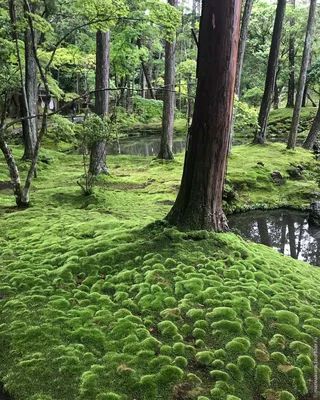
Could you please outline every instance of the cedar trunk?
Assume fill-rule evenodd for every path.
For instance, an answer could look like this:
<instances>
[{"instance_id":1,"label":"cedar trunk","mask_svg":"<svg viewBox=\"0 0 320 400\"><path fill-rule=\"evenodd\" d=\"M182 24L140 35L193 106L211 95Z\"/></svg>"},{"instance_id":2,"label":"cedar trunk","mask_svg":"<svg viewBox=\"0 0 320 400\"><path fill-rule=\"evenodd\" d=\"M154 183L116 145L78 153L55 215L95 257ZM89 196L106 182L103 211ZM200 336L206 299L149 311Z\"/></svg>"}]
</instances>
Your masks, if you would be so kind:
<instances>
[{"instance_id":1,"label":"cedar trunk","mask_svg":"<svg viewBox=\"0 0 320 400\"><path fill-rule=\"evenodd\" d=\"M165 84L164 93L163 105L162 132L160 148L158 156L159 159L172 159L174 158L172 150L174 123L175 99L175 63L176 41L174 37L173 43L166 41L165 48L165 69L164 86ZM168 4L174 7L178 7L178 0L168 0Z\"/></svg>"},{"instance_id":2,"label":"cedar trunk","mask_svg":"<svg viewBox=\"0 0 320 400\"><path fill-rule=\"evenodd\" d=\"M282 32L286 6L286 0L278 0L275 21L273 30L272 41L270 49L264 92L262 100L258 119L259 129L255 132L254 143L261 144L266 142L267 127L271 106L273 99L275 83L277 71Z\"/></svg>"},{"instance_id":3,"label":"cedar trunk","mask_svg":"<svg viewBox=\"0 0 320 400\"><path fill-rule=\"evenodd\" d=\"M95 84L96 90L95 99L95 111L103 120L108 113L109 105L109 90L102 90L109 87L110 63L110 36L109 32L103 32L99 30L96 33L96 77ZM89 171L91 175L97 175L103 173L108 173L106 162L107 146L106 139L93 141L90 151L90 162Z\"/></svg>"},{"instance_id":4,"label":"cedar trunk","mask_svg":"<svg viewBox=\"0 0 320 400\"><path fill-rule=\"evenodd\" d=\"M316 14L317 0L311 0L310 3L309 14L306 35L301 67L298 87L297 92L296 99L288 142L287 149L294 149L296 145L296 140L300 118L301 108L302 108L303 96L306 83L307 73L308 66L311 52L312 43L312 39L314 28Z\"/></svg>"},{"instance_id":5,"label":"cedar trunk","mask_svg":"<svg viewBox=\"0 0 320 400\"><path fill-rule=\"evenodd\" d=\"M23 117L35 116L37 115L38 93L37 65L33 50L31 32L29 28L25 32L25 86L27 106L24 103L23 112ZM24 144L24 149L23 160L32 160L33 157L37 139L37 118L36 117L27 120L23 120L22 125Z\"/></svg>"},{"instance_id":6,"label":"cedar trunk","mask_svg":"<svg viewBox=\"0 0 320 400\"><path fill-rule=\"evenodd\" d=\"M320 130L320 101L317 113L313 121L313 123L310 131L303 145L304 148L310 150L312 149L315 142L317 138L317 136Z\"/></svg>"},{"instance_id":7,"label":"cedar trunk","mask_svg":"<svg viewBox=\"0 0 320 400\"><path fill-rule=\"evenodd\" d=\"M294 106L294 102L295 80L295 75L294 71L295 65L295 37L293 32L291 31L290 36L289 43L289 71L288 92L287 103L286 107L289 108L293 108ZM290 25L291 29L292 30L295 25L295 19L293 16L290 20ZM294 11L295 8L295 0L290 0L290 2L293 8Z\"/></svg>"},{"instance_id":8,"label":"cedar trunk","mask_svg":"<svg viewBox=\"0 0 320 400\"><path fill-rule=\"evenodd\" d=\"M170 223L182 229L203 229L219 231L224 231L228 229L227 222L222 209L222 196L226 166L233 101L239 36L241 8L241 0L207 0L202 2L202 12L200 24L199 47L197 74L198 80L193 120L189 132L182 180L180 189L175 203L167 218Z\"/></svg>"}]
</instances>

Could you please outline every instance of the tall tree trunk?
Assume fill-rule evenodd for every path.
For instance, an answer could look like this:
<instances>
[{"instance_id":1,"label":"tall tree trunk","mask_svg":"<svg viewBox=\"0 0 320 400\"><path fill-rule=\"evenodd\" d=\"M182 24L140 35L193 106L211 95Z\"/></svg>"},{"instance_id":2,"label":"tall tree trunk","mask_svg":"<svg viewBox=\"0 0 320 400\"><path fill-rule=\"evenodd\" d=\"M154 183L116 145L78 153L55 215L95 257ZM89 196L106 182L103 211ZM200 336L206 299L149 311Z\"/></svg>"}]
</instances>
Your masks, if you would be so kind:
<instances>
[{"instance_id":1,"label":"tall tree trunk","mask_svg":"<svg viewBox=\"0 0 320 400\"><path fill-rule=\"evenodd\" d=\"M25 40L25 84L27 107L24 103L23 111L24 109L23 117L36 116L38 113L38 88L37 69L37 65L33 50L31 33L30 29L26 29L24 36ZM32 160L33 157L37 139L37 118L36 117L27 120L23 120L22 125L24 144L24 149L23 160ZM34 12L34 5L30 5L32 8L32 12Z\"/></svg>"},{"instance_id":2,"label":"tall tree trunk","mask_svg":"<svg viewBox=\"0 0 320 400\"><path fill-rule=\"evenodd\" d=\"M174 37L171 43L166 40L165 47L165 58L164 97L163 106L162 127L162 131L160 149L158 156L159 159L172 159L174 158L172 150L174 123L175 99L175 80L176 38ZM174 7L178 7L178 0L168 0L168 4Z\"/></svg>"},{"instance_id":3,"label":"tall tree trunk","mask_svg":"<svg viewBox=\"0 0 320 400\"><path fill-rule=\"evenodd\" d=\"M96 33L96 70L95 87L97 92L95 94L95 111L103 120L108 113L109 107L109 90L101 90L109 87L110 64L110 60L109 56L110 52L110 33L98 30ZM93 141L90 151L90 160L89 173L92 175L97 175L103 173L108 173L106 162L107 146L106 139Z\"/></svg>"},{"instance_id":4,"label":"tall tree trunk","mask_svg":"<svg viewBox=\"0 0 320 400\"><path fill-rule=\"evenodd\" d=\"M269 234L268 227L266 219L262 217L257 219L258 229L260 237L261 244L263 244L270 247L271 246L271 242Z\"/></svg>"},{"instance_id":5,"label":"tall tree trunk","mask_svg":"<svg viewBox=\"0 0 320 400\"><path fill-rule=\"evenodd\" d=\"M276 75L278 67L278 63L281 39L286 6L286 0L278 0L272 39L269 56L264 92L262 100L258 119L259 129L255 132L254 143L259 144L264 144L266 141L266 137L267 127L271 105L272 103L274 90Z\"/></svg>"},{"instance_id":6,"label":"tall tree trunk","mask_svg":"<svg viewBox=\"0 0 320 400\"><path fill-rule=\"evenodd\" d=\"M193 120L189 132L182 180L180 189L175 203L167 218L170 223L184 229L205 229L219 231L224 231L228 229L226 218L222 209L222 196L227 157L234 93L241 10L241 0L207 0L202 3L202 12L200 24L199 49L197 72L198 80Z\"/></svg>"},{"instance_id":7,"label":"tall tree trunk","mask_svg":"<svg viewBox=\"0 0 320 400\"><path fill-rule=\"evenodd\" d=\"M312 149L315 142L317 138L317 136L320 130L320 101L317 113L314 119L309 133L304 143L303 144L303 148L310 150Z\"/></svg>"},{"instance_id":8,"label":"tall tree trunk","mask_svg":"<svg viewBox=\"0 0 320 400\"><path fill-rule=\"evenodd\" d=\"M287 147L289 149L294 149L296 145L296 139L298 131L299 122L303 98L303 94L306 82L308 65L311 51L312 43L312 39L313 35L316 12L317 0L310 0L310 5L308 21L305 42L302 60L299 81L297 92L296 99L288 142Z\"/></svg>"},{"instance_id":9,"label":"tall tree trunk","mask_svg":"<svg viewBox=\"0 0 320 400\"><path fill-rule=\"evenodd\" d=\"M187 126L189 129L191 121L193 112L193 104L192 93L193 87L192 82L192 78L191 74L188 74L187 81Z\"/></svg>"},{"instance_id":10,"label":"tall tree trunk","mask_svg":"<svg viewBox=\"0 0 320 400\"><path fill-rule=\"evenodd\" d=\"M247 38L250 19L253 3L254 0L246 0L242 18L241 27L239 46L237 62L236 82L235 85L235 93L239 98L240 92L240 88L244 57Z\"/></svg>"},{"instance_id":11,"label":"tall tree trunk","mask_svg":"<svg viewBox=\"0 0 320 400\"><path fill-rule=\"evenodd\" d=\"M235 94L240 98L240 88L242 71L246 44L251 13L254 0L246 0L246 1L242 17L240 36L238 53L236 75L235 90ZM234 128L236 120L236 115L237 111L234 105L233 112L232 121L230 135L229 150L227 151L231 154L232 145L232 141L234 134Z\"/></svg>"},{"instance_id":12,"label":"tall tree trunk","mask_svg":"<svg viewBox=\"0 0 320 400\"><path fill-rule=\"evenodd\" d=\"M289 108L293 108L294 106L294 102L295 80L295 74L294 70L295 66L295 36L293 32L292 31L295 25L295 20L294 15L290 20L290 26L291 30L289 42L289 71L288 92L287 103L286 107ZM292 12L294 12L295 8L295 1L297 0L290 0L290 4L291 4L293 9Z\"/></svg>"},{"instance_id":13,"label":"tall tree trunk","mask_svg":"<svg viewBox=\"0 0 320 400\"><path fill-rule=\"evenodd\" d=\"M280 91L283 89L278 87L277 80L275 81L274 96L273 103L273 107L275 110L279 109L280 97Z\"/></svg>"}]
</instances>

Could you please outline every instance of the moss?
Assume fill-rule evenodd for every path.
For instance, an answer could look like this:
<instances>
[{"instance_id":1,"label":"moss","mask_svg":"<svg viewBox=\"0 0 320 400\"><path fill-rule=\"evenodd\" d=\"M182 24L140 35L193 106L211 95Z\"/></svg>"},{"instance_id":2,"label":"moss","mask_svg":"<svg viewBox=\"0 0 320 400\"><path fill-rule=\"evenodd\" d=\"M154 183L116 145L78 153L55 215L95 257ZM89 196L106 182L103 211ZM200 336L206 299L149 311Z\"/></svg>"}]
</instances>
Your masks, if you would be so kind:
<instances>
[{"instance_id":1,"label":"moss","mask_svg":"<svg viewBox=\"0 0 320 400\"><path fill-rule=\"evenodd\" d=\"M287 372L287 374L293 381L294 385L297 389L300 394L306 394L308 393L308 389L304 378L302 370L299 368L296 367L291 369Z\"/></svg>"},{"instance_id":2,"label":"moss","mask_svg":"<svg viewBox=\"0 0 320 400\"><path fill-rule=\"evenodd\" d=\"M232 379L238 382L242 382L244 378L243 373L242 373L237 365L233 363L228 363L230 364L227 364L226 368L230 375Z\"/></svg>"},{"instance_id":3,"label":"moss","mask_svg":"<svg viewBox=\"0 0 320 400\"><path fill-rule=\"evenodd\" d=\"M215 332L216 331L220 331L226 333L224 334L228 334L232 335L234 334L236 335L241 333L242 329L241 323L236 321L220 320L222 321L212 323L211 325Z\"/></svg>"},{"instance_id":4,"label":"moss","mask_svg":"<svg viewBox=\"0 0 320 400\"><path fill-rule=\"evenodd\" d=\"M250 347L251 343L250 342L247 338L242 337L239 337L232 339L232 341L228 342L225 347L226 347L227 351L231 353L246 353Z\"/></svg>"},{"instance_id":5,"label":"moss","mask_svg":"<svg viewBox=\"0 0 320 400\"><path fill-rule=\"evenodd\" d=\"M282 323L293 325L298 325L299 323L299 318L295 313L285 310L279 310L281 311L276 311L276 317L279 322Z\"/></svg>"},{"instance_id":6,"label":"moss","mask_svg":"<svg viewBox=\"0 0 320 400\"><path fill-rule=\"evenodd\" d=\"M163 336L170 337L174 337L178 332L178 330L176 326L173 322L166 320L168 321L163 321L158 324L158 328Z\"/></svg>"},{"instance_id":7,"label":"moss","mask_svg":"<svg viewBox=\"0 0 320 400\"><path fill-rule=\"evenodd\" d=\"M184 373L182 369L177 367L178 366L172 366L168 365L161 368L158 379L160 384L164 385L179 382L183 377Z\"/></svg>"},{"instance_id":8,"label":"moss","mask_svg":"<svg viewBox=\"0 0 320 400\"><path fill-rule=\"evenodd\" d=\"M204 365L211 365L212 362L214 358L214 356L213 352L209 351L202 351L197 353L196 354L196 360L199 364Z\"/></svg>"},{"instance_id":9,"label":"moss","mask_svg":"<svg viewBox=\"0 0 320 400\"><path fill-rule=\"evenodd\" d=\"M246 373L252 371L255 367L256 363L254 359L252 357L248 356L239 356L237 359L237 364L242 373Z\"/></svg>"},{"instance_id":10,"label":"moss","mask_svg":"<svg viewBox=\"0 0 320 400\"><path fill-rule=\"evenodd\" d=\"M287 363L287 358L283 353L279 352L274 352L270 354L271 360L277 361L276 362L279 364L283 364Z\"/></svg>"},{"instance_id":11,"label":"moss","mask_svg":"<svg viewBox=\"0 0 320 400\"><path fill-rule=\"evenodd\" d=\"M280 400L295 400L295 398L290 392L286 391L281 391L280 396Z\"/></svg>"},{"instance_id":12,"label":"moss","mask_svg":"<svg viewBox=\"0 0 320 400\"><path fill-rule=\"evenodd\" d=\"M266 388L270 386L271 381L271 377L272 371L270 367L266 365L258 365L256 369L255 376L255 381L258 386L262 388Z\"/></svg>"},{"instance_id":13,"label":"moss","mask_svg":"<svg viewBox=\"0 0 320 400\"><path fill-rule=\"evenodd\" d=\"M232 308L228 307L216 307L211 313L207 313L206 315L206 319L208 319L210 321L214 320L215 321L228 320L232 321L236 318L237 314Z\"/></svg>"},{"instance_id":14,"label":"moss","mask_svg":"<svg viewBox=\"0 0 320 400\"><path fill-rule=\"evenodd\" d=\"M229 377L228 373L224 372L225 371L216 370L212 370L211 372L210 370L210 375L214 380L219 381L229 381L230 377Z\"/></svg>"},{"instance_id":15,"label":"moss","mask_svg":"<svg viewBox=\"0 0 320 400\"><path fill-rule=\"evenodd\" d=\"M282 350L285 348L286 344L286 340L284 336L280 334L276 334L270 339L269 343L270 347L277 349Z\"/></svg>"},{"instance_id":16,"label":"moss","mask_svg":"<svg viewBox=\"0 0 320 400\"><path fill-rule=\"evenodd\" d=\"M296 353L301 354L311 355L312 354L312 350L311 346L307 344L300 341L293 341L289 346L291 350Z\"/></svg>"},{"instance_id":17,"label":"moss","mask_svg":"<svg viewBox=\"0 0 320 400\"><path fill-rule=\"evenodd\" d=\"M258 318L254 317L247 317L245 320L246 326L247 324L246 333L250 336L255 337L259 337L262 335L263 325Z\"/></svg>"}]
</instances>

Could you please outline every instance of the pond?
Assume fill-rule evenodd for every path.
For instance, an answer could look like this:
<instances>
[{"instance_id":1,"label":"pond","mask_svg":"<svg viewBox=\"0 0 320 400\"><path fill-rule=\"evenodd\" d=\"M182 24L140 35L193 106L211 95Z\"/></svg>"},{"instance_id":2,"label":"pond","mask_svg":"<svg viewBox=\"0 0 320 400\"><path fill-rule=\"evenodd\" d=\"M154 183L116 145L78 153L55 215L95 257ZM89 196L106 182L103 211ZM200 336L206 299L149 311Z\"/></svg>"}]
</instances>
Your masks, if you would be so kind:
<instances>
[{"instance_id":1,"label":"pond","mask_svg":"<svg viewBox=\"0 0 320 400\"><path fill-rule=\"evenodd\" d=\"M117 143L115 143L111 146L109 146L108 153L113 155L118 154L130 155L139 156L157 156L159 152L160 148L160 136L140 136L136 137L132 137L120 139L120 143L119 149ZM183 137L173 140L173 153L175 154L183 152L185 149L186 139Z\"/></svg>"},{"instance_id":2,"label":"pond","mask_svg":"<svg viewBox=\"0 0 320 400\"><path fill-rule=\"evenodd\" d=\"M284 254L300 260L308 262L313 265L320 266L320 229L309 225L307 219L309 213L287 210L255 211L232 215L228 217L229 223L229 227L244 238L259 243L266 245Z\"/></svg>"}]
</instances>

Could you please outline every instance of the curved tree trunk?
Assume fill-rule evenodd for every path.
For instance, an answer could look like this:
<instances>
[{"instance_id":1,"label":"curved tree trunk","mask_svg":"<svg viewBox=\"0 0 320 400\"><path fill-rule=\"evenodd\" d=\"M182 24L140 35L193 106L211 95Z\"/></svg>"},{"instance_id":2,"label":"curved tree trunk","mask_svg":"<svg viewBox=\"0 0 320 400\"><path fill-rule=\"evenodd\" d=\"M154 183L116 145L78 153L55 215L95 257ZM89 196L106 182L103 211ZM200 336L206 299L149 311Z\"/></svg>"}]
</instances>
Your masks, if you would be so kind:
<instances>
[{"instance_id":1,"label":"curved tree trunk","mask_svg":"<svg viewBox=\"0 0 320 400\"><path fill-rule=\"evenodd\" d=\"M286 107L289 108L293 108L294 106L294 102L295 80L295 74L294 70L295 66L295 36L293 32L290 33L289 46L289 73L288 90L287 103ZM295 25L295 19L293 16L290 21L290 26L292 30ZM290 0L293 10L294 12L295 6L295 1L297 0Z\"/></svg>"},{"instance_id":2,"label":"curved tree trunk","mask_svg":"<svg viewBox=\"0 0 320 400\"><path fill-rule=\"evenodd\" d=\"M228 149L234 92L237 56L240 25L241 1L237 0L207 0L202 3L202 12L200 24L199 49L197 72L198 81L193 120L189 132L182 180L180 189L175 204L166 218L172 224L182 229L203 229L219 231L224 231L228 229L227 222L222 209L222 196Z\"/></svg>"},{"instance_id":3,"label":"curved tree trunk","mask_svg":"<svg viewBox=\"0 0 320 400\"><path fill-rule=\"evenodd\" d=\"M96 79L95 84L96 90L95 99L95 111L103 120L108 113L109 105L109 90L101 90L109 87L109 80L110 60L109 56L110 50L110 36L109 32L103 32L99 30L96 33ZM90 160L89 173L92 175L97 175L103 173L109 173L106 164L107 146L106 139L98 140L93 143L90 150Z\"/></svg>"},{"instance_id":4,"label":"curved tree trunk","mask_svg":"<svg viewBox=\"0 0 320 400\"><path fill-rule=\"evenodd\" d=\"M304 143L303 144L303 148L310 150L312 149L315 142L317 138L317 136L320 130L320 101L317 113L313 121L311 129Z\"/></svg>"},{"instance_id":5,"label":"curved tree trunk","mask_svg":"<svg viewBox=\"0 0 320 400\"><path fill-rule=\"evenodd\" d=\"M302 60L298 87L297 92L296 99L288 142L287 147L289 149L294 149L296 145L296 138L297 136L299 123L304 91L306 82L308 65L311 51L312 43L312 39L313 35L316 12L317 0L311 0L310 5L308 21L305 42Z\"/></svg>"},{"instance_id":6,"label":"curved tree trunk","mask_svg":"<svg viewBox=\"0 0 320 400\"><path fill-rule=\"evenodd\" d=\"M165 48L165 69L164 86L165 84L164 93L162 127L162 132L160 148L158 156L159 159L172 159L174 158L172 150L174 123L175 99L175 62L176 42L176 38L174 38L172 43L166 41ZM178 7L178 0L168 0L168 4L174 7Z\"/></svg>"},{"instance_id":7,"label":"curved tree trunk","mask_svg":"<svg viewBox=\"0 0 320 400\"><path fill-rule=\"evenodd\" d=\"M275 20L269 56L264 92L260 108L258 120L259 128L256 132L253 142L257 144L264 144L266 141L267 126L274 92L275 83L277 71L282 32L286 6L286 0L278 0Z\"/></svg>"}]
</instances>

